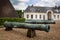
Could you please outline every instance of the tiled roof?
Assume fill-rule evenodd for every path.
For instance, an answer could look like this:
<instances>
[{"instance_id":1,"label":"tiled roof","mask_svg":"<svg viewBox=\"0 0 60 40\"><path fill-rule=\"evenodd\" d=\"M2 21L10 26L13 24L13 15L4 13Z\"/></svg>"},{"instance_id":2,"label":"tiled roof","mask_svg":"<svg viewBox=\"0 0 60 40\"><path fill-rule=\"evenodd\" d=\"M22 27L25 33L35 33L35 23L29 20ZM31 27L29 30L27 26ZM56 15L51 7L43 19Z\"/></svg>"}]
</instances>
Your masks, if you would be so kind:
<instances>
[{"instance_id":1,"label":"tiled roof","mask_svg":"<svg viewBox=\"0 0 60 40\"><path fill-rule=\"evenodd\" d=\"M38 13L42 12L40 13L45 13L49 10L53 11L54 13L58 13L56 12L60 13L60 10L56 9L54 8L56 7L46 7L34 6L29 6L26 8L27 9L23 11L26 12L40 12Z\"/></svg>"},{"instance_id":2,"label":"tiled roof","mask_svg":"<svg viewBox=\"0 0 60 40\"><path fill-rule=\"evenodd\" d=\"M0 19L1 17L4 18L2 17L6 18L4 17L14 18L18 18L19 17L14 8L10 2L10 0L0 0Z\"/></svg>"}]
</instances>

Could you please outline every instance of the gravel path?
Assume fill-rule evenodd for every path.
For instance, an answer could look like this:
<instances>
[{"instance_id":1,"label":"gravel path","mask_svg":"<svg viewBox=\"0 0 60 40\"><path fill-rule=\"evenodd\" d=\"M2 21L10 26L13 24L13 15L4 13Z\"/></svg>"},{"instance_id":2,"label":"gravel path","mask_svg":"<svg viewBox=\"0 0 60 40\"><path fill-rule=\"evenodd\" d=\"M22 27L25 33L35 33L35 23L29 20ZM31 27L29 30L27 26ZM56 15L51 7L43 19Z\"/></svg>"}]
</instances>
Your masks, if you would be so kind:
<instances>
[{"instance_id":1,"label":"gravel path","mask_svg":"<svg viewBox=\"0 0 60 40\"><path fill-rule=\"evenodd\" d=\"M57 20L56 24L49 25L51 26L50 29L51 27L50 32L46 33L48 32L40 31L36 30L36 37L32 38L30 38L26 37L27 33L27 29L23 29L15 28L11 31L5 31L5 28L0 28L0 40L60 40L60 22L58 21Z\"/></svg>"}]
</instances>

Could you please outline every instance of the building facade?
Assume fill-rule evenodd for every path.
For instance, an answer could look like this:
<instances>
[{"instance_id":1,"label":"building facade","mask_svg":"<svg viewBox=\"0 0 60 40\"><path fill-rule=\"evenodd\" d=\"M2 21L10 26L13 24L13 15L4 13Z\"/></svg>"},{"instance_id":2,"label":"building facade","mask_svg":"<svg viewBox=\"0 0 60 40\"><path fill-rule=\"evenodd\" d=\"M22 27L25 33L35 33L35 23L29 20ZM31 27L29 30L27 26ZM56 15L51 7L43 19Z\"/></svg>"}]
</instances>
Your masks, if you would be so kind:
<instances>
[{"instance_id":1,"label":"building facade","mask_svg":"<svg viewBox=\"0 0 60 40\"><path fill-rule=\"evenodd\" d=\"M34 19L37 20L35 19L42 20L60 20L60 10L55 8L56 7L45 7L33 6L28 6L26 10L24 10L24 18L27 19Z\"/></svg>"}]
</instances>

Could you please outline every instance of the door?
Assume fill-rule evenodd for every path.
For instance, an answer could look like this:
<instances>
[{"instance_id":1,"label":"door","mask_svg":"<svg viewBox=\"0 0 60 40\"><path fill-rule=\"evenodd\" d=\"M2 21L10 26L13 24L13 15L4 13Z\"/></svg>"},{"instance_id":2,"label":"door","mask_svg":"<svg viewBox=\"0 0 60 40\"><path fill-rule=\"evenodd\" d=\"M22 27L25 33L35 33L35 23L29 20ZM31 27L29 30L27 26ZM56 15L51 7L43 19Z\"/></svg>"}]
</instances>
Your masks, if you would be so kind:
<instances>
[{"instance_id":1,"label":"door","mask_svg":"<svg viewBox=\"0 0 60 40\"><path fill-rule=\"evenodd\" d=\"M51 12L48 12L48 20L51 20Z\"/></svg>"}]
</instances>

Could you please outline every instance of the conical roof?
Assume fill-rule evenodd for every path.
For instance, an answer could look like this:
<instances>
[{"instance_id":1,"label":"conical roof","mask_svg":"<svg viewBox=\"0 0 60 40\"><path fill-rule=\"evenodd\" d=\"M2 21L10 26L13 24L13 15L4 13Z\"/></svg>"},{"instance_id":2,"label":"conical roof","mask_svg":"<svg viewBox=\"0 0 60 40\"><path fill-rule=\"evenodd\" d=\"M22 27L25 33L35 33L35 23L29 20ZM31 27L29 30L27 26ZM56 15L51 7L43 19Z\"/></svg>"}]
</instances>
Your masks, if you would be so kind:
<instances>
[{"instance_id":1,"label":"conical roof","mask_svg":"<svg viewBox=\"0 0 60 40\"><path fill-rule=\"evenodd\" d=\"M0 0L0 18L3 17L8 17L13 18L18 17L18 15L10 2L10 0Z\"/></svg>"}]
</instances>

